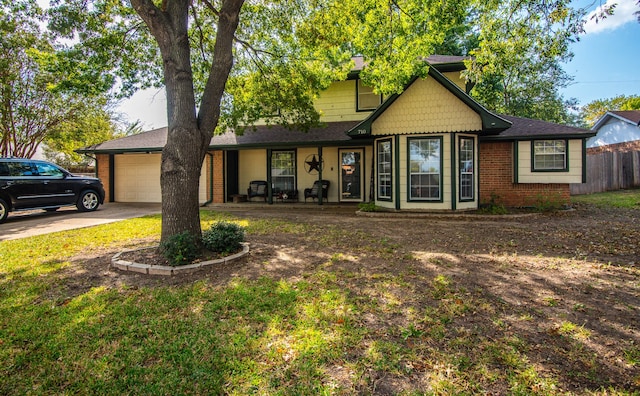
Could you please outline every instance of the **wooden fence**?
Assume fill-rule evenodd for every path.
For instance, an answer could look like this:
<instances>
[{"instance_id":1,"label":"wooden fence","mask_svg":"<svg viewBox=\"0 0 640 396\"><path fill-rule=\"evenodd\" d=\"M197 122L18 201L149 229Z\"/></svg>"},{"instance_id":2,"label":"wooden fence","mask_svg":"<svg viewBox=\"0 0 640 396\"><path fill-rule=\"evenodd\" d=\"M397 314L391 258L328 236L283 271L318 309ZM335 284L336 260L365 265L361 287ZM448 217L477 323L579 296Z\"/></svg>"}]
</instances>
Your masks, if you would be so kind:
<instances>
[{"instance_id":1,"label":"wooden fence","mask_svg":"<svg viewBox=\"0 0 640 396\"><path fill-rule=\"evenodd\" d=\"M571 184L570 191L572 195L587 194L599 192L640 187L640 151L631 151L627 152L605 152L587 155L587 183L581 184Z\"/></svg>"}]
</instances>

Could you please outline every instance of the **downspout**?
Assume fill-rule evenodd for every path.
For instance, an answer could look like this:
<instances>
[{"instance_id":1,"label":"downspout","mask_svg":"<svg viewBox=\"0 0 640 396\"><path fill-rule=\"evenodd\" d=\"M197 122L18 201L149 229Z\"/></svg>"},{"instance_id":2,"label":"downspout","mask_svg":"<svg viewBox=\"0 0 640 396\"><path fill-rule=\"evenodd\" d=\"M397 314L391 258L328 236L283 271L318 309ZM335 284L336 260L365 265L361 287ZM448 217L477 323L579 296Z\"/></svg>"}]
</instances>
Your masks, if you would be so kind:
<instances>
[{"instance_id":1,"label":"downspout","mask_svg":"<svg viewBox=\"0 0 640 396\"><path fill-rule=\"evenodd\" d=\"M213 202L213 169L214 171L213 163L214 157L212 156L214 155L207 151L206 155L209 156L210 160L209 173L209 199L200 206L204 207Z\"/></svg>"}]
</instances>

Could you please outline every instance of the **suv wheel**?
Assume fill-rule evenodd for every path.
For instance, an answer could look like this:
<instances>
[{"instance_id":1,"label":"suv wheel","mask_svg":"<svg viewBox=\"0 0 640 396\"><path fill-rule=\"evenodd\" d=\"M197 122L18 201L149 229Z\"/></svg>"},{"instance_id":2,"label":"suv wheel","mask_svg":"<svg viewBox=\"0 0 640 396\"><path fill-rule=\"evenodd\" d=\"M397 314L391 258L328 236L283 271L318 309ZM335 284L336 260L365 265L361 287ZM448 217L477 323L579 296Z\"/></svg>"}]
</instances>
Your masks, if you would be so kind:
<instances>
[{"instance_id":1,"label":"suv wheel","mask_svg":"<svg viewBox=\"0 0 640 396\"><path fill-rule=\"evenodd\" d=\"M82 192L80 196L76 205L79 211L85 212L88 211L94 211L98 208L99 204L99 196L95 191L91 190L87 190Z\"/></svg>"},{"instance_id":2,"label":"suv wheel","mask_svg":"<svg viewBox=\"0 0 640 396\"><path fill-rule=\"evenodd\" d=\"M0 199L0 223L4 222L4 221L7 217L8 216L9 208L7 204L4 200Z\"/></svg>"}]
</instances>

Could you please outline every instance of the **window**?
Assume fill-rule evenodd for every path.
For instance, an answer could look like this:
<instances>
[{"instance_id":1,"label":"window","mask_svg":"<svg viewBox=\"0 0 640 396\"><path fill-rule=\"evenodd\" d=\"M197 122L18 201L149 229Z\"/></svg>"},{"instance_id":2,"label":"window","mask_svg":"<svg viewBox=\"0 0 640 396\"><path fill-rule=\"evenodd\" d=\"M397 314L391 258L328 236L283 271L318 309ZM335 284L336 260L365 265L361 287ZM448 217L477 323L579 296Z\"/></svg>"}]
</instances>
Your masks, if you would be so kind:
<instances>
[{"instance_id":1,"label":"window","mask_svg":"<svg viewBox=\"0 0 640 396\"><path fill-rule=\"evenodd\" d=\"M33 176L34 174L31 164L31 162L8 162L7 164L9 176L18 177Z\"/></svg>"},{"instance_id":2,"label":"window","mask_svg":"<svg viewBox=\"0 0 640 396\"><path fill-rule=\"evenodd\" d=\"M460 175L459 177L460 189L459 193L461 201L466 200L474 200L474 138L460 138L459 145L459 171Z\"/></svg>"},{"instance_id":3,"label":"window","mask_svg":"<svg viewBox=\"0 0 640 396\"><path fill-rule=\"evenodd\" d=\"M378 200L392 200L392 163L391 140L377 141L377 182Z\"/></svg>"},{"instance_id":4,"label":"window","mask_svg":"<svg viewBox=\"0 0 640 396\"><path fill-rule=\"evenodd\" d=\"M49 177L62 178L64 177L64 173L58 168L52 164L44 163L36 163L36 167L39 176L45 176Z\"/></svg>"},{"instance_id":5,"label":"window","mask_svg":"<svg viewBox=\"0 0 640 396\"><path fill-rule=\"evenodd\" d=\"M567 169L567 140L541 140L539 141L534 141L532 147L533 169L534 171L563 170Z\"/></svg>"},{"instance_id":6,"label":"window","mask_svg":"<svg viewBox=\"0 0 640 396\"><path fill-rule=\"evenodd\" d=\"M363 111L374 110L381 104L382 100L382 95L374 93L373 88L363 85L362 81L359 78L357 81L356 93L357 91L357 111Z\"/></svg>"},{"instance_id":7,"label":"window","mask_svg":"<svg viewBox=\"0 0 640 396\"><path fill-rule=\"evenodd\" d=\"M442 142L441 138L422 138L418 139L409 139L409 175L410 181L409 196L409 200L441 200L441 152Z\"/></svg>"},{"instance_id":8,"label":"window","mask_svg":"<svg viewBox=\"0 0 640 396\"><path fill-rule=\"evenodd\" d=\"M274 193L279 193L279 192L296 190L295 167L295 151L273 151L271 161L271 173Z\"/></svg>"}]
</instances>

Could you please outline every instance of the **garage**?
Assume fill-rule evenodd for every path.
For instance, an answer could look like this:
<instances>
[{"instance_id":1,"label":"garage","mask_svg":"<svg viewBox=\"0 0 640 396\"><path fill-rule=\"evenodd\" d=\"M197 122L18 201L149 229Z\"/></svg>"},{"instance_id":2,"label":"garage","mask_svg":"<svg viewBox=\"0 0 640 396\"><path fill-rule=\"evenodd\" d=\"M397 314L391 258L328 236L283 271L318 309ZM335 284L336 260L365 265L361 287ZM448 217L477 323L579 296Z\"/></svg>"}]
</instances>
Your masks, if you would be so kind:
<instances>
[{"instance_id":1,"label":"garage","mask_svg":"<svg viewBox=\"0 0 640 396\"><path fill-rule=\"evenodd\" d=\"M116 202L143 203L161 203L161 198L160 179L161 153L154 153L152 154L122 154L114 156L115 165L114 168L114 194ZM201 172L199 197L201 204L207 200L206 193L206 171Z\"/></svg>"}]
</instances>

